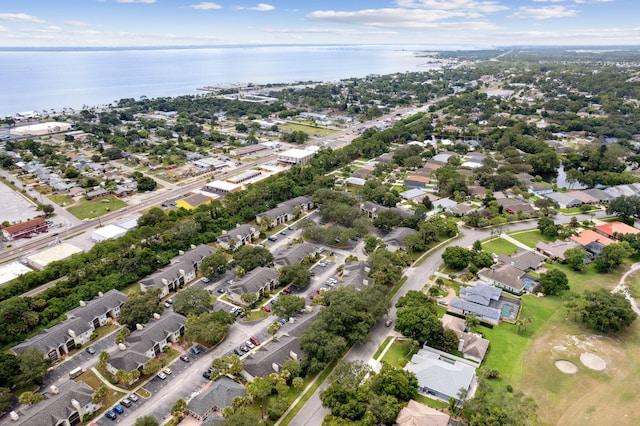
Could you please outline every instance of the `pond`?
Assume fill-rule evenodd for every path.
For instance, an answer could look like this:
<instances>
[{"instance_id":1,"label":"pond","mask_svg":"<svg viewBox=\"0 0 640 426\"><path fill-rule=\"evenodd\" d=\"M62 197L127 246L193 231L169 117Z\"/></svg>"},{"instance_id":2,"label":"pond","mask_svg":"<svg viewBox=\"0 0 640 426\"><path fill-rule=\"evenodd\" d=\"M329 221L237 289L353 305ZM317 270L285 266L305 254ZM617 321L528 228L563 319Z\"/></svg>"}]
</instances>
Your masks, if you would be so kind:
<instances>
[{"instance_id":1,"label":"pond","mask_svg":"<svg viewBox=\"0 0 640 426\"><path fill-rule=\"evenodd\" d=\"M562 164L557 170L558 174L556 180L557 187L567 189L571 189L576 190L581 189L585 189L588 187L578 182L567 182L567 178L566 173Z\"/></svg>"}]
</instances>

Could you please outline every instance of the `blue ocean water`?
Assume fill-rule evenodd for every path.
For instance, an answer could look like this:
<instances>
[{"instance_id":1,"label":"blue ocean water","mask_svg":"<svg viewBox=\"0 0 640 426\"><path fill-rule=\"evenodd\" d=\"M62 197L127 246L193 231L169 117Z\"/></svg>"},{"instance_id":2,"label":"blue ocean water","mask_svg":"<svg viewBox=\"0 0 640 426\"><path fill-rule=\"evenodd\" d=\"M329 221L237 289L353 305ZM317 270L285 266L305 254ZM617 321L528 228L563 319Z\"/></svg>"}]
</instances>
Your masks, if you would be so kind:
<instances>
[{"instance_id":1,"label":"blue ocean water","mask_svg":"<svg viewBox=\"0 0 640 426\"><path fill-rule=\"evenodd\" d=\"M299 81L330 81L376 74L424 70L435 67L425 63L427 59L414 56L414 52L427 49L419 46L359 46L355 45L309 46L232 46L199 48L121 49L88 50L78 49L45 49L5 50L0 52L0 116L11 115L21 111L46 111L107 105L123 98L174 96L201 93L196 88L210 85L233 83L287 83Z\"/></svg>"}]
</instances>

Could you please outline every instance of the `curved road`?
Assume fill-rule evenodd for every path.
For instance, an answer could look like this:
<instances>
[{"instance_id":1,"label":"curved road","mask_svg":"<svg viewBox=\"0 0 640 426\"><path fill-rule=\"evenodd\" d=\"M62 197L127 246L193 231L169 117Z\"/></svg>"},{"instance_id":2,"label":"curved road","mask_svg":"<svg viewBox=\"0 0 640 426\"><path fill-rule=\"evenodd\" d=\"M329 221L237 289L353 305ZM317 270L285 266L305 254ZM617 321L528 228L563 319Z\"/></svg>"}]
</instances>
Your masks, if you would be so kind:
<instances>
[{"instance_id":1,"label":"curved road","mask_svg":"<svg viewBox=\"0 0 640 426\"><path fill-rule=\"evenodd\" d=\"M430 253L427 259L419 265L410 267L405 272L407 281L391 300L388 318L395 318L395 305L399 298L411 290L422 290L426 282L436 271L442 262L441 255L449 245L455 245L465 247L471 246L475 240L482 240L491 236L491 231L465 228L460 231L463 235L459 238L448 241ZM385 318L383 318L371 329L369 341L362 345L353 346L343 359L347 361L361 360L367 362L371 359L379 347L390 332L389 328L384 326ZM291 426L321 426L324 417L331 412L322 406L318 393L329 384L324 382L289 424ZM535 228L536 221L528 221L510 225L508 232L518 231ZM568 223L572 217L560 214L555 217L556 223ZM578 215L578 220L587 220L591 218L587 215ZM597 216L602 216L605 212L600 212Z\"/></svg>"}]
</instances>

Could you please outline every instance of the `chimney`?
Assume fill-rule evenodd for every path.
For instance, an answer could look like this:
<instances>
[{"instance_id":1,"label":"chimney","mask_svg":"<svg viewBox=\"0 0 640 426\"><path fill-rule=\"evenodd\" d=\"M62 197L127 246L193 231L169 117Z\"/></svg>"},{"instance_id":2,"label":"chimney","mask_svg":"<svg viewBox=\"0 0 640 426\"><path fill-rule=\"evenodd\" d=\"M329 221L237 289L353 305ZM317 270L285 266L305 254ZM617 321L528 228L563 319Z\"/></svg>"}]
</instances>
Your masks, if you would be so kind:
<instances>
[{"instance_id":1,"label":"chimney","mask_svg":"<svg viewBox=\"0 0 640 426\"><path fill-rule=\"evenodd\" d=\"M56 395L59 393L59 390L57 386L53 385L52 384L49 388L51 394Z\"/></svg>"},{"instance_id":2,"label":"chimney","mask_svg":"<svg viewBox=\"0 0 640 426\"><path fill-rule=\"evenodd\" d=\"M86 306L86 302L82 300L80 300L79 303L80 307L82 307Z\"/></svg>"},{"instance_id":3,"label":"chimney","mask_svg":"<svg viewBox=\"0 0 640 426\"><path fill-rule=\"evenodd\" d=\"M159 315L161 314L155 313L154 312L153 317L155 320L159 320L161 316Z\"/></svg>"},{"instance_id":4,"label":"chimney","mask_svg":"<svg viewBox=\"0 0 640 426\"><path fill-rule=\"evenodd\" d=\"M464 345L464 341L463 339L459 339L458 351L461 352L463 352Z\"/></svg>"},{"instance_id":5,"label":"chimney","mask_svg":"<svg viewBox=\"0 0 640 426\"><path fill-rule=\"evenodd\" d=\"M275 372L279 372L280 370L280 368L278 364L274 362L273 364L272 362L272 368Z\"/></svg>"},{"instance_id":6,"label":"chimney","mask_svg":"<svg viewBox=\"0 0 640 426\"><path fill-rule=\"evenodd\" d=\"M191 244L190 247L191 249L195 249L197 247L193 244Z\"/></svg>"},{"instance_id":7,"label":"chimney","mask_svg":"<svg viewBox=\"0 0 640 426\"><path fill-rule=\"evenodd\" d=\"M118 348L121 352L122 351L126 350L126 348L125 344L121 343L118 344Z\"/></svg>"},{"instance_id":8,"label":"chimney","mask_svg":"<svg viewBox=\"0 0 640 426\"><path fill-rule=\"evenodd\" d=\"M179 252L179 255L184 255L184 251L183 250L179 250L178 254Z\"/></svg>"},{"instance_id":9,"label":"chimney","mask_svg":"<svg viewBox=\"0 0 640 426\"><path fill-rule=\"evenodd\" d=\"M104 296L104 293L100 291L98 294L98 297L101 298Z\"/></svg>"},{"instance_id":10,"label":"chimney","mask_svg":"<svg viewBox=\"0 0 640 426\"><path fill-rule=\"evenodd\" d=\"M12 421L17 421L19 419L19 415L14 411L11 411L10 413L10 417Z\"/></svg>"},{"instance_id":11,"label":"chimney","mask_svg":"<svg viewBox=\"0 0 640 426\"><path fill-rule=\"evenodd\" d=\"M75 399L71 399L71 405L78 410L78 413L81 414L83 413L82 407L79 402Z\"/></svg>"},{"instance_id":12,"label":"chimney","mask_svg":"<svg viewBox=\"0 0 640 426\"><path fill-rule=\"evenodd\" d=\"M138 323L136 325L136 330L143 330L144 326Z\"/></svg>"}]
</instances>

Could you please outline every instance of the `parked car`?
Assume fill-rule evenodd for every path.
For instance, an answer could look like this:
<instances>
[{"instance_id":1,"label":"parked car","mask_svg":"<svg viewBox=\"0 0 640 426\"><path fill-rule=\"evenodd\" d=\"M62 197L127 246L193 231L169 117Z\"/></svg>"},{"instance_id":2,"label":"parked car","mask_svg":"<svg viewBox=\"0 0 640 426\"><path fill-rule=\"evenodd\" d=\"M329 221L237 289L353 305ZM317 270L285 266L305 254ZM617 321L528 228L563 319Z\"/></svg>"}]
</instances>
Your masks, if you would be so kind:
<instances>
[{"instance_id":1,"label":"parked car","mask_svg":"<svg viewBox=\"0 0 640 426\"><path fill-rule=\"evenodd\" d=\"M267 238L269 240L267 241L275 242L277 241L277 237L273 236L271 236Z\"/></svg>"},{"instance_id":2,"label":"parked car","mask_svg":"<svg viewBox=\"0 0 640 426\"><path fill-rule=\"evenodd\" d=\"M283 318L279 318L281 319L278 319L278 322L282 325L286 324L287 322L287 320Z\"/></svg>"},{"instance_id":3,"label":"parked car","mask_svg":"<svg viewBox=\"0 0 640 426\"><path fill-rule=\"evenodd\" d=\"M250 350L248 346L244 345L240 348L243 352L249 352L249 350Z\"/></svg>"},{"instance_id":4,"label":"parked car","mask_svg":"<svg viewBox=\"0 0 640 426\"><path fill-rule=\"evenodd\" d=\"M174 299L172 298L168 298L166 301L167 303L172 304L174 303Z\"/></svg>"},{"instance_id":5,"label":"parked car","mask_svg":"<svg viewBox=\"0 0 640 426\"><path fill-rule=\"evenodd\" d=\"M201 280L202 282L206 283L210 282L210 279L206 277L202 277Z\"/></svg>"},{"instance_id":6,"label":"parked car","mask_svg":"<svg viewBox=\"0 0 640 426\"><path fill-rule=\"evenodd\" d=\"M180 356L180 359L185 362L190 362L190 361L189 357L185 354L184 354Z\"/></svg>"},{"instance_id":7,"label":"parked car","mask_svg":"<svg viewBox=\"0 0 640 426\"><path fill-rule=\"evenodd\" d=\"M91 346L86 348L86 352L92 355L96 353L96 350L92 347Z\"/></svg>"},{"instance_id":8,"label":"parked car","mask_svg":"<svg viewBox=\"0 0 640 426\"><path fill-rule=\"evenodd\" d=\"M289 294L291 293L291 289L288 287L285 288L281 291L285 294Z\"/></svg>"},{"instance_id":9,"label":"parked car","mask_svg":"<svg viewBox=\"0 0 640 426\"><path fill-rule=\"evenodd\" d=\"M217 290L217 292L221 294L225 293L225 292L224 288L220 287Z\"/></svg>"},{"instance_id":10,"label":"parked car","mask_svg":"<svg viewBox=\"0 0 640 426\"><path fill-rule=\"evenodd\" d=\"M307 297L312 300L315 299L315 295L311 294Z\"/></svg>"},{"instance_id":11,"label":"parked car","mask_svg":"<svg viewBox=\"0 0 640 426\"><path fill-rule=\"evenodd\" d=\"M245 341L245 345L246 345L251 349L255 348L255 346L251 341L247 341L246 343Z\"/></svg>"},{"instance_id":12,"label":"parked car","mask_svg":"<svg viewBox=\"0 0 640 426\"><path fill-rule=\"evenodd\" d=\"M124 413L124 409L121 405L117 405L113 407L113 411L114 411L118 414L122 414Z\"/></svg>"},{"instance_id":13,"label":"parked car","mask_svg":"<svg viewBox=\"0 0 640 426\"><path fill-rule=\"evenodd\" d=\"M197 355L201 353L201 351L199 347L198 346L194 346L190 348L190 352Z\"/></svg>"},{"instance_id":14,"label":"parked car","mask_svg":"<svg viewBox=\"0 0 640 426\"><path fill-rule=\"evenodd\" d=\"M117 417L116 413L110 410L105 413L105 417L111 420L116 420L117 418Z\"/></svg>"},{"instance_id":15,"label":"parked car","mask_svg":"<svg viewBox=\"0 0 640 426\"><path fill-rule=\"evenodd\" d=\"M250 339L250 340L254 345L259 346L261 343L257 338L256 336L252 336Z\"/></svg>"},{"instance_id":16,"label":"parked car","mask_svg":"<svg viewBox=\"0 0 640 426\"><path fill-rule=\"evenodd\" d=\"M138 398L137 394L133 393L129 395L128 398L130 401L137 402L139 400L139 396Z\"/></svg>"},{"instance_id":17,"label":"parked car","mask_svg":"<svg viewBox=\"0 0 640 426\"><path fill-rule=\"evenodd\" d=\"M271 308L268 306L264 306L264 311L267 312L271 312Z\"/></svg>"},{"instance_id":18,"label":"parked car","mask_svg":"<svg viewBox=\"0 0 640 426\"><path fill-rule=\"evenodd\" d=\"M448 305L447 301L443 300L439 300L438 303L439 304L445 306L447 306Z\"/></svg>"},{"instance_id":19,"label":"parked car","mask_svg":"<svg viewBox=\"0 0 640 426\"><path fill-rule=\"evenodd\" d=\"M242 356L243 354L242 350L238 348L234 348L234 353L239 356Z\"/></svg>"},{"instance_id":20,"label":"parked car","mask_svg":"<svg viewBox=\"0 0 640 426\"><path fill-rule=\"evenodd\" d=\"M167 376L164 372L159 372L158 374L157 372L157 377L162 380L164 380L168 377Z\"/></svg>"},{"instance_id":21,"label":"parked car","mask_svg":"<svg viewBox=\"0 0 640 426\"><path fill-rule=\"evenodd\" d=\"M386 321L385 324L386 327L390 327L392 325L393 321L390 319Z\"/></svg>"},{"instance_id":22,"label":"parked car","mask_svg":"<svg viewBox=\"0 0 640 426\"><path fill-rule=\"evenodd\" d=\"M164 373L168 375L171 375L172 374L172 370L168 367L165 367L163 370Z\"/></svg>"},{"instance_id":23,"label":"parked car","mask_svg":"<svg viewBox=\"0 0 640 426\"><path fill-rule=\"evenodd\" d=\"M127 398L126 398L122 400L121 399L120 404L126 407L130 407L132 404L132 402Z\"/></svg>"},{"instance_id":24,"label":"parked car","mask_svg":"<svg viewBox=\"0 0 640 426\"><path fill-rule=\"evenodd\" d=\"M164 305L166 308L171 308L171 304L169 302L165 302Z\"/></svg>"},{"instance_id":25,"label":"parked car","mask_svg":"<svg viewBox=\"0 0 640 426\"><path fill-rule=\"evenodd\" d=\"M286 234L286 233L284 230L280 232L280 236L281 235L285 236Z\"/></svg>"}]
</instances>

